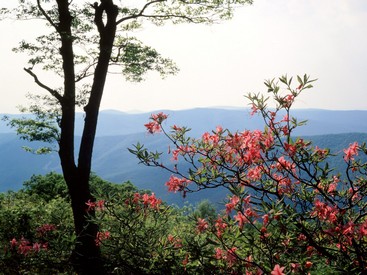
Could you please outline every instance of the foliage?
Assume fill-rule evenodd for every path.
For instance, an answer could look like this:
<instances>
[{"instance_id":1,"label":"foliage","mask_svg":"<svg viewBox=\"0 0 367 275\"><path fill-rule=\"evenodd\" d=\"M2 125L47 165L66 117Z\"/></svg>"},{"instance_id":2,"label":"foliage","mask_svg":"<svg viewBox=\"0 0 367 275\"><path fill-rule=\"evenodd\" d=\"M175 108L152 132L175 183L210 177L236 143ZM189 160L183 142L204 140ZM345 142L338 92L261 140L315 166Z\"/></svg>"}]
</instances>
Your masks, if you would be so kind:
<instances>
[{"instance_id":1,"label":"foliage","mask_svg":"<svg viewBox=\"0 0 367 275\"><path fill-rule=\"evenodd\" d=\"M24 192L30 195L36 195L46 202L48 202L58 197L70 199L69 198L66 184L62 175L52 172L45 175L34 175L28 180L23 183L24 187Z\"/></svg>"},{"instance_id":2,"label":"foliage","mask_svg":"<svg viewBox=\"0 0 367 275\"><path fill-rule=\"evenodd\" d=\"M180 274L186 271L199 272L203 270L203 265L183 265L189 250L197 256L202 255L201 248L205 248L198 240L204 241L201 235L196 234L196 220L200 217L206 218L215 216L215 210L206 200L196 207L188 206L182 209L178 209L167 205L159 199L152 193L137 189L130 183L116 185L105 181L94 175L91 185L95 188L96 202L87 202L88 210L96 210L96 217L90 216L92 220L100 225L100 230L95 241L102 250L103 262L107 273L116 274ZM62 197L65 191L62 175L51 173L44 176L38 175L25 182L25 188L17 192L1 194L0 203L0 245L5 249L0 254L0 269L7 274L73 274L73 268L70 259L75 237L73 230L73 220L69 205L69 197ZM60 185L60 189L54 189L55 185ZM211 266L213 271L216 266Z\"/></svg>"},{"instance_id":3,"label":"foliage","mask_svg":"<svg viewBox=\"0 0 367 275\"><path fill-rule=\"evenodd\" d=\"M56 197L47 201L43 199L43 194L28 194L22 190L16 193L2 194L0 200L0 244L3 249L0 252L0 270L5 274L51 274L55 273L62 274L70 274L72 271L69 258L74 245L75 236L73 230L72 214L70 208L69 203L60 197Z\"/></svg>"},{"instance_id":4,"label":"foliage","mask_svg":"<svg viewBox=\"0 0 367 275\"><path fill-rule=\"evenodd\" d=\"M86 3L71 3L67 5L71 17L70 34L65 34L59 24L68 19L62 17L61 10L64 1L19 1L19 5L11 10L5 8L1 10L2 14L19 20L42 19L50 29L50 33L44 34L37 37L34 42L21 41L18 47L13 49L16 53L27 53L30 57L28 61L29 67L24 69L47 94L43 95L33 93L28 95L32 103L29 107L21 107L21 112L28 112L35 115L34 119L19 118L15 119L4 118L9 121L9 125L16 128L21 138L33 141L55 142L60 139L59 128L61 124L62 110L61 112L62 98L66 96L62 80L66 75L64 65L66 61L62 56L61 47L64 39L71 39L74 53L72 62L75 72L70 71L66 74L73 73L76 90L75 96L72 103L78 107L85 107L89 100L93 81L89 81L94 74L101 55L100 37L105 23L98 21L99 12L98 8L102 8L102 2L109 2L114 5L112 1L101 1L99 7L97 2L93 5ZM144 20L160 26L168 22L176 24L181 23L212 23L232 18L234 9L245 4L251 4L252 0L219 1L141 1L137 3L125 3L121 7L113 6L118 9L118 17L113 24L120 27L112 37L113 43L108 64L111 68L111 73L116 73L116 67L128 81L141 82L148 71L157 71L162 77L178 73L178 67L171 59L163 57L154 49L145 45L135 35L137 30L143 28ZM61 79L51 86L43 82L37 75L37 68L53 73L55 77ZM48 146L40 148L36 153L46 153L55 149Z\"/></svg>"},{"instance_id":5,"label":"foliage","mask_svg":"<svg viewBox=\"0 0 367 275\"><path fill-rule=\"evenodd\" d=\"M77 239L73 256L75 270L80 274L104 273L100 259L100 250L94 242L98 232L98 225L87 221L85 204L96 200L91 193L89 183L92 164L92 155L100 107L108 72L112 66L117 66L128 80L141 81L147 71L155 70L163 76L176 73L178 69L171 60L162 57L156 50L144 45L135 37L131 36L131 31L140 28L144 20L159 25L165 22L180 23L186 22L199 23L211 23L216 20L230 18L235 7L253 2L249 0L171 1L165 0L129 1L119 6L115 5L113 0L100 0L92 4L82 1L56 0L19 0L19 4L12 10L0 9L0 15L10 14L17 19L40 19L45 22L50 33L44 33L36 38L34 42L22 41L16 51L27 53L30 57L29 67L24 69L47 95L37 98L46 100L33 105L28 110L35 115L35 120L19 119L10 120L10 125L16 128L21 137L30 141L57 142L60 161L70 197ZM78 154L75 151L75 111L81 107L85 114L84 126ZM51 72L58 79L49 84L39 78L39 70ZM53 149L50 147L41 147L35 153L47 153ZM93 210L90 215L94 215Z\"/></svg>"},{"instance_id":6,"label":"foliage","mask_svg":"<svg viewBox=\"0 0 367 275\"><path fill-rule=\"evenodd\" d=\"M297 88L292 88L292 79L285 76L265 82L268 92L276 104L275 109L268 108L269 97L251 93L247 95L252 107L252 114L261 114L265 123L265 130L232 132L219 126L210 133L205 133L198 139L187 137L188 128L174 125L169 132L164 129L162 122L168 117L162 113L152 115L150 122L145 125L150 133L163 132L172 142L170 152L174 163L162 163L161 159L162 153L149 151L139 143L131 150L145 165L161 167L171 172L173 176L165 183L169 191L185 194L208 188L224 187L230 191L231 196L227 198L226 211L215 220L201 219L197 221L198 229L215 248L216 266L224 273L228 272L254 274L270 273L275 274L283 274L291 271L296 273L357 274L366 272L367 262L365 257L367 250L366 212L367 200L366 163L356 157L367 152L365 145L354 142L344 150L345 173L335 171L328 165L328 160L341 157L330 153L328 149L313 146L311 142L293 136L293 130L306 123L291 116L291 108L296 98L306 89L312 88L312 80L307 75L297 78ZM188 171L180 171L180 161L188 163L192 166ZM207 254L207 259L214 258Z\"/></svg>"}]
</instances>

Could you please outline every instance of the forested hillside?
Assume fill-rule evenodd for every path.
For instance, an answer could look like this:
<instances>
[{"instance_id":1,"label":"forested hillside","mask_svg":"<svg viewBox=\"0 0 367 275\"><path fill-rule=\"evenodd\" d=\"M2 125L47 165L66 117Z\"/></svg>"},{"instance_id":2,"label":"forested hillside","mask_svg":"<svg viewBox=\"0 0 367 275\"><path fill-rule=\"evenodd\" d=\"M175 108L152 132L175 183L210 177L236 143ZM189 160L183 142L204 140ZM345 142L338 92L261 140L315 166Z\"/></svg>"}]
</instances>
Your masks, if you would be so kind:
<instances>
[{"instance_id":1,"label":"forested hillside","mask_svg":"<svg viewBox=\"0 0 367 275\"><path fill-rule=\"evenodd\" d=\"M144 125L148 120L150 113L138 114L130 114L113 111L106 111L101 113L93 158L93 171L102 178L117 183L131 181L139 188L152 190L162 198L170 203L174 202L181 205L184 201L179 194L169 194L164 184L170 176L167 172L142 165L138 165L138 161L127 149L139 142L152 149L163 152L167 151L168 141L161 135L152 136L146 133ZM367 111L335 111L313 110L295 110L293 115L301 120L309 118L308 124L297 130L298 135L311 140L321 148L330 148L333 153L338 154L352 142L357 140L360 144L367 140ZM45 174L51 171L61 172L58 157L56 152L46 155L35 155L24 151L21 146L29 146L36 147L41 144L31 144L19 139L13 131L5 126L5 122L0 123L0 152L1 156L0 176L0 191L17 190L21 187L23 182L28 179L34 174ZM263 124L259 117L250 117L248 109L235 110L223 109L193 109L182 111L166 111L170 116L166 125L187 125L191 127L193 136L199 136L206 131L213 129L218 125L228 127L231 131L247 129L263 129ZM197 202L204 198L209 198L213 201L221 201L224 196L220 190L211 190L191 195L186 200ZM341 156L337 156L330 160L332 165L341 169L345 169L345 164Z\"/></svg>"}]
</instances>

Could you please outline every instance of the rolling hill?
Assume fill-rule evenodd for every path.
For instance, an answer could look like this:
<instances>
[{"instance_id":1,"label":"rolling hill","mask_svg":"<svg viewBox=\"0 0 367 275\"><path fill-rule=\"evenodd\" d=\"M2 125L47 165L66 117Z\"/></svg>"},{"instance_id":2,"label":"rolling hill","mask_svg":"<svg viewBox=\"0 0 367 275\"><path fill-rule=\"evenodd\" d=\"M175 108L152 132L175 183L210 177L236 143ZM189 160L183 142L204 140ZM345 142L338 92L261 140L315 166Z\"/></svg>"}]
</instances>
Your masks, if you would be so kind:
<instances>
[{"instance_id":1,"label":"rolling hill","mask_svg":"<svg viewBox=\"0 0 367 275\"><path fill-rule=\"evenodd\" d=\"M146 167L138 164L138 160L128 152L127 148L132 148L138 141L148 148L160 151L166 151L168 143L162 134L153 136L146 133L143 125L148 121L150 113L138 114L130 114L114 111L102 111L100 117L93 158L93 171L104 179L119 183L129 180L140 188L152 190L159 196L170 203L182 204L185 200L181 198L179 194L168 194L164 185L165 181L169 178L169 174L157 168ZM311 140L320 147L326 147L337 153L354 141L362 142L367 140L367 111L338 111L316 110L295 110L293 114L300 120L308 118L308 124L298 129L297 134ZM30 145L17 137L2 121L0 127L0 192L11 190L18 190L22 185L23 181L29 179L32 174L44 174L52 171L61 172L57 153L40 156L25 152L21 147ZM219 125L227 127L231 130L262 129L263 125L260 117L250 117L247 109L222 109L204 108L180 111L164 111L170 115L166 126L175 124L180 125L186 125L192 127L192 136L200 136L204 131L209 131ZM196 202L206 198L218 202L224 198L223 190L212 190L188 195L189 202ZM78 115L76 134L81 134L82 115ZM342 158L335 158L335 165L342 167L343 163ZM30 146L36 147L37 143Z\"/></svg>"}]
</instances>

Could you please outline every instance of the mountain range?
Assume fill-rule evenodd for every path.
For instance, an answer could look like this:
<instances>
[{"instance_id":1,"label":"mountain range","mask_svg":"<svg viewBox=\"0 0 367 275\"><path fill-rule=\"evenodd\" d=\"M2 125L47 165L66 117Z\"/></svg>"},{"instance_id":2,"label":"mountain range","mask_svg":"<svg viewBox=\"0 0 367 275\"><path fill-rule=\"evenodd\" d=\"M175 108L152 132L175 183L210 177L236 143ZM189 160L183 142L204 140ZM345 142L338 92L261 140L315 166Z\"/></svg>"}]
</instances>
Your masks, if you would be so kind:
<instances>
[{"instance_id":1,"label":"mountain range","mask_svg":"<svg viewBox=\"0 0 367 275\"><path fill-rule=\"evenodd\" d=\"M218 202L224 199L225 195L224 190L212 190L188 195L188 199L184 200L179 194L169 194L164 184L168 179L170 174L158 168L153 168L138 164L138 159L127 150L138 142L155 151L167 151L168 141L162 134L151 135L146 132L144 125L149 119L150 113L131 114L111 110L101 112L96 136L92 170L98 175L107 180L118 183L130 181L141 189L149 189L169 203L174 203L181 205L186 201L195 203L205 198ZM308 120L307 124L297 129L296 134L312 141L321 148L326 147L337 153L354 141L362 142L367 140L367 111L337 111L308 109L306 110L293 110L292 115L299 120ZM30 144L16 136L13 129L9 128L4 121L0 121L0 192L20 189L24 181L28 179L34 174L45 174L52 171L61 172L58 156L56 152L46 155L36 155L23 151L22 146L36 147L40 144ZM169 115L168 121L163 124L168 127L171 125L188 126L192 129L190 135L196 137L220 125L233 131L252 130L265 128L262 119L257 116L251 116L248 109L199 108L179 111L161 110ZM83 115L78 113L76 123L76 146L78 146L79 137L82 129ZM336 158L333 164L340 168L343 164L342 157Z\"/></svg>"}]
</instances>

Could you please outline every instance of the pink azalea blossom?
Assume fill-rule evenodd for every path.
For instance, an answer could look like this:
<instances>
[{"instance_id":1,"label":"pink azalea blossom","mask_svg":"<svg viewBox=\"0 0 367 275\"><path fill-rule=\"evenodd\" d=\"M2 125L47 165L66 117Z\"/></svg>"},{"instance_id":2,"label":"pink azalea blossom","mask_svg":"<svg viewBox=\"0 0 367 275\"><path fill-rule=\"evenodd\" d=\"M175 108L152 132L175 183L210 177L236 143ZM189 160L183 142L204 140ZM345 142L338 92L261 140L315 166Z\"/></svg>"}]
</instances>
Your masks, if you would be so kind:
<instances>
[{"instance_id":1,"label":"pink azalea blossom","mask_svg":"<svg viewBox=\"0 0 367 275\"><path fill-rule=\"evenodd\" d=\"M33 247L33 251L38 252L40 251L42 247L41 244L40 244L36 242L35 244L34 242L32 249Z\"/></svg>"},{"instance_id":2,"label":"pink azalea blossom","mask_svg":"<svg viewBox=\"0 0 367 275\"><path fill-rule=\"evenodd\" d=\"M237 257L236 252L237 248L235 247L231 247L233 248L228 249L226 253L226 257L225 259L227 262L229 266L231 266L237 261Z\"/></svg>"},{"instance_id":3,"label":"pink azalea blossom","mask_svg":"<svg viewBox=\"0 0 367 275\"><path fill-rule=\"evenodd\" d=\"M160 124L161 123L166 119L167 119L168 115L163 113L164 112L159 112L161 113L153 114L151 115L151 119L156 122Z\"/></svg>"},{"instance_id":4,"label":"pink azalea blossom","mask_svg":"<svg viewBox=\"0 0 367 275\"><path fill-rule=\"evenodd\" d=\"M266 226L268 224L269 220L269 215L268 214L264 214L262 218L263 218L263 225Z\"/></svg>"},{"instance_id":5,"label":"pink azalea blossom","mask_svg":"<svg viewBox=\"0 0 367 275\"><path fill-rule=\"evenodd\" d=\"M168 191L176 193L178 191L182 191L190 182L189 180L182 178L181 179L176 177L172 175L169 180L170 181L167 181L165 185L168 187Z\"/></svg>"},{"instance_id":6,"label":"pink azalea blossom","mask_svg":"<svg viewBox=\"0 0 367 275\"><path fill-rule=\"evenodd\" d=\"M306 261L305 265L305 269L306 268L308 269L312 267L313 263L310 261Z\"/></svg>"},{"instance_id":7,"label":"pink azalea blossom","mask_svg":"<svg viewBox=\"0 0 367 275\"><path fill-rule=\"evenodd\" d=\"M238 223L239 228L242 229L244 225L244 224L248 222L248 218L240 212L238 212L237 215L234 216L235 221L239 222Z\"/></svg>"},{"instance_id":8,"label":"pink azalea blossom","mask_svg":"<svg viewBox=\"0 0 367 275\"><path fill-rule=\"evenodd\" d=\"M225 230L228 226L228 224L223 221L222 217L219 216L216 221L215 224L215 228L217 229L217 233L216 231L218 237L221 238L222 235Z\"/></svg>"},{"instance_id":9,"label":"pink azalea blossom","mask_svg":"<svg viewBox=\"0 0 367 275\"><path fill-rule=\"evenodd\" d=\"M228 214L236 207L239 202L240 199L235 195L233 196L232 196L229 202L225 205L226 209L226 213Z\"/></svg>"},{"instance_id":10,"label":"pink azalea blossom","mask_svg":"<svg viewBox=\"0 0 367 275\"><path fill-rule=\"evenodd\" d=\"M259 111L257 110L259 110L255 104L252 104L251 111L250 115L252 116L256 113Z\"/></svg>"},{"instance_id":11,"label":"pink azalea blossom","mask_svg":"<svg viewBox=\"0 0 367 275\"><path fill-rule=\"evenodd\" d=\"M198 231L198 232L202 233L208 228L208 224L206 220L202 218L198 218L197 225L197 227L196 227Z\"/></svg>"},{"instance_id":12,"label":"pink azalea blossom","mask_svg":"<svg viewBox=\"0 0 367 275\"><path fill-rule=\"evenodd\" d=\"M105 231L103 232L97 232L97 235L95 241L96 245L99 246L102 242L102 241L110 238L110 233L109 231Z\"/></svg>"},{"instance_id":13,"label":"pink azalea blossom","mask_svg":"<svg viewBox=\"0 0 367 275\"><path fill-rule=\"evenodd\" d=\"M281 267L280 265L276 264L272 272L271 271L271 275L285 275L285 273L283 272L285 268L286 267Z\"/></svg>"},{"instance_id":14,"label":"pink azalea blossom","mask_svg":"<svg viewBox=\"0 0 367 275\"><path fill-rule=\"evenodd\" d=\"M12 248L16 246L18 243L16 239L14 237L10 242L10 244Z\"/></svg>"},{"instance_id":15,"label":"pink azalea blossom","mask_svg":"<svg viewBox=\"0 0 367 275\"><path fill-rule=\"evenodd\" d=\"M155 121L152 121L146 124L143 125L147 128L147 129L150 134L152 134L156 133L161 132L161 128L160 124Z\"/></svg>"},{"instance_id":16,"label":"pink azalea blossom","mask_svg":"<svg viewBox=\"0 0 367 275\"><path fill-rule=\"evenodd\" d=\"M344 159L345 161L354 160L354 156L358 155L358 144L359 143L355 142L351 144L350 145L347 149L344 149L344 153L345 153Z\"/></svg>"},{"instance_id":17,"label":"pink azalea blossom","mask_svg":"<svg viewBox=\"0 0 367 275\"><path fill-rule=\"evenodd\" d=\"M215 255L214 257L218 260L223 259L224 255L223 250L220 248L215 248Z\"/></svg>"}]
</instances>

